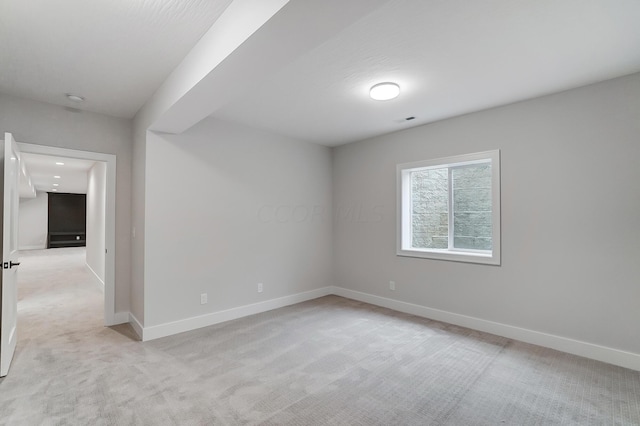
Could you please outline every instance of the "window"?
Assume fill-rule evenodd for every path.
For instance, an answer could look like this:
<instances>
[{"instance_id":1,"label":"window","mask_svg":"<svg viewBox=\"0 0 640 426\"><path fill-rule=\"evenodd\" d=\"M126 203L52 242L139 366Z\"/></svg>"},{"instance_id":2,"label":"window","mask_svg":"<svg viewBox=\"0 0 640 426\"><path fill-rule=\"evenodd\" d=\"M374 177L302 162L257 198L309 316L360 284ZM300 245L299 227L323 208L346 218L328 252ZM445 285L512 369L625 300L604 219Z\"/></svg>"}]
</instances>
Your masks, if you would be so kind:
<instances>
[{"instance_id":1,"label":"window","mask_svg":"<svg viewBox=\"0 0 640 426\"><path fill-rule=\"evenodd\" d=\"M398 189L398 230L397 255L416 257L500 265L500 163L499 150L397 165Z\"/></svg>"}]
</instances>

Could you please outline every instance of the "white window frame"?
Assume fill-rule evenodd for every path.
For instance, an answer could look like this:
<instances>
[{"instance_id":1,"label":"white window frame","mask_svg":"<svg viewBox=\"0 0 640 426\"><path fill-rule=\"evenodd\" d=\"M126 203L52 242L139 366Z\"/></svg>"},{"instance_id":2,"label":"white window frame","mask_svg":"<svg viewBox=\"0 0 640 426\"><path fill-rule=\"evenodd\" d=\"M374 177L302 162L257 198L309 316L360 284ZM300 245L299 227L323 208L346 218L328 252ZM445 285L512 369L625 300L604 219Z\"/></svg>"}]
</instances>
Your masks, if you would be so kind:
<instances>
[{"instance_id":1,"label":"white window frame","mask_svg":"<svg viewBox=\"0 0 640 426\"><path fill-rule=\"evenodd\" d=\"M397 164L397 256L403 256L495 265L501 265L500 170L500 150L482 152L401 164ZM449 194L449 249L425 249L412 247L411 206L411 183L410 173L421 169L440 168L448 167L451 175L451 167L457 167L483 163L491 162L492 176L491 180L492 190L492 250L474 250L453 248L453 228L451 218L453 214L451 206L453 195L450 187ZM449 185L451 185L451 176L449 176Z\"/></svg>"}]
</instances>

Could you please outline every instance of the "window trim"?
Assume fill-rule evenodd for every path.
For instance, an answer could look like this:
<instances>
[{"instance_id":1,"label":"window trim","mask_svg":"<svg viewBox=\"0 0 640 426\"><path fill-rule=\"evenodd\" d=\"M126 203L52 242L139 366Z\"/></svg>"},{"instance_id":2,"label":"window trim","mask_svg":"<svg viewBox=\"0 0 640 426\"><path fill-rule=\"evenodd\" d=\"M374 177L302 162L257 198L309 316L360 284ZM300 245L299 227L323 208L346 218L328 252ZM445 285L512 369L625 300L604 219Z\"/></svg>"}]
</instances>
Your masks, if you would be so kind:
<instances>
[{"instance_id":1,"label":"window trim","mask_svg":"<svg viewBox=\"0 0 640 426\"><path fill-rule=\"evenodd\" d=\"M398 164L396 169L397 173L397 229L396 233L397 255L402 256L495 265L501 265L501 232L500 159L500 149L481 152L407 163ZM492 249L490 253L483 250L461 249L417 249L411 247L411 196L410 173L417 169L440 168L447 167L450 175L452 166L457 167L487 162L488 159L491 163L492 177L491 182L492 188ZM449 196L449 214L452 215L452 197ZM451 234L454 228L449 225L450 244L452 244ZM451 178L448 183L451 185Z\"/></svg>"}]
</instances>

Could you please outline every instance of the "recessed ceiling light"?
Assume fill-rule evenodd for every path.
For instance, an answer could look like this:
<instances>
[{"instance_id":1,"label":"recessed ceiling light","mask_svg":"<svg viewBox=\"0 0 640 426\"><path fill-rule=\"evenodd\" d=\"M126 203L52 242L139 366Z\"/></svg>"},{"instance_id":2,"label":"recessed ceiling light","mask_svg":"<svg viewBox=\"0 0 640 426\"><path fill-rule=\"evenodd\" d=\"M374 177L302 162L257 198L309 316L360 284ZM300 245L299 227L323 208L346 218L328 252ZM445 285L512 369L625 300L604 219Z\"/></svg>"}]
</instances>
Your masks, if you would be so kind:
<instances>
[{"instance_id":1,"label":"recessed ceiling light","mask_svg":"<svg viewBox=\"0 0 640 426\"><path fill-rule=\"evenodd\" d=\"M400 92L400 88L398 84L390 82L384 82L375 85L371 87L370 92L370 97L375 100L390 100L396 98Z\"/></svg>"},{"instance_id":2,"label":"recessed ceiling light","mask_svg":"<svg viewBox=\"0 0 640 426\"><path fill-rule=\"evenodd\" d=\"M59 165L63 165L66 163L61 162L57 162L54 164Z\"/></svg>"},{"instance_id":3,"label":"recessed ceiling light","mask_svg":"<svg viewBox=\"0 0 640 426\"><path fill-rule=\"evenodd\" d=\"M60 185L56 183L54 183L54 184L52 185L56 187Z\"/></svg>"},{"instance_id":4,"label":"recessed ceiling light","mask_svg":"<svg viewBox=\"0 0 640 426\"><path fill-rule=\"evenodd\" d=\"M60 179L62 177L57 175L53 177L56 179Z\"/></svg>"},{"instance_id":5,"label":"recessed ceiling light","mask_svg":"<svg viewBox=\"0 0 640 426\"><path fill-rule=\"evenodd\" d=\"M72 94L66 94L66 97L70 100L74 102L82 102L84 101L84 97L78 95Z\"/></svg>"},{"instance_id":6,"label":"recessed ceiling light","mask_svg":"<svg viewBox=\"0 0 640 426\"><path fill-rule=\"evenodd\" d=\"M55 189L52 189L53 192L57 192L58 190L54 188Z\"/></svg>"}]
</instances>

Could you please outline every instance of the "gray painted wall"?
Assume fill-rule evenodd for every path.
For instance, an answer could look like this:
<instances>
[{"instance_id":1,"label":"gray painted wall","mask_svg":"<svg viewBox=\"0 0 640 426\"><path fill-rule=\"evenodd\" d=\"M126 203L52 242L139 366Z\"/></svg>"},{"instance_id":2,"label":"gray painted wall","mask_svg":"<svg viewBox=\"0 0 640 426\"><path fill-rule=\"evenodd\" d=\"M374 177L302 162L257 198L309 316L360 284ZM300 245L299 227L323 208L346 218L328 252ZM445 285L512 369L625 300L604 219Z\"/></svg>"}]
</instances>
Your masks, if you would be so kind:
<instances>
[{"instance_id":1,"label":"gray painted wall","mask_svg":"<svg viewBox=\"0 0 640 426\"><path fill-rule=\"evenodd\" d=\"M103 162L96 162L94 166L88 172L87 204L86 243L86 262L103 284L105 280L105 260L106 200L106 179L107 165Z\"/></svg>"},{"instance_id":2,"label":"gray painted wall","mask_svg":"<svg viewBox=\"0 0 640 426\"><path fill-rule=\"evenodd\" d=\"M59 106L0 94L0 132L11 132L18 142L89 151L117 155L116 176L116 255L115 300L116 312L129 311L129 286L131 269L131 240L130 236L131 212L131 168L132 146L132 121L89 112L73 111Z\"/></svg>"},{"instance_id":3,"label":"gray painted wall","mask_svg":"<svg viewBox=\"0 0 640 426\"><path fill-rule=\"evenodd\" d=\"M638 221L640 214L640 73L630 76L528 101L463 116L339 147L333 150L333 195L337 213L334 225L334 264L335 284L350 289L442 310L633 352L640 353L637 325L640 321L640 228ZM488 150L500 149L502 157L502 267L396 256L396 164ZM389 279L396 281L397 291L389 291Z\"/></svg>"},{"instance_id":4,"label":"gray painted wall","mask_svg":"<svg viewBox=\"0 0 640 426\"><path fill-rule=\"evenodd\" d=\"M331 160L329 148L293 140L221 121L206 119L182 135L148 134L146 149L146 193L145 290L145 327L220 311L323 287L331 284ZM209 304L200 305L200 293L208 293ZM264 283L264 293L257 293L258 282Z\"/></svg>"},{"instance_id":5,"label":"gray painted wall","mask_svg":"<svg viewBox=\"0 0 640 426\"><path fill-rule=\"evenodd\" d=\"M136 118L134 122L133 154L132 159L132 175L131 226L132 243L131 248L131 277L130 300L130 311L141 326L144 325L144 284L145 246L145 206L146 194L145 190L146 146L146 132L145 127L148 123L142 123Z\"/></svg>"},{"instance_id":6,"label":"gray painted wall","mask_svg":"<svg viewBox=\"0 0 640 426\"><path fill-rule=\"evenodd\" d=\"M45 249L46 247L48 227L48 194L45 192L37 192L36 198L21 198L19 202L19 227L18 236L19 242L18 246L20 250Z\"/></svg>"}]
</instances>

